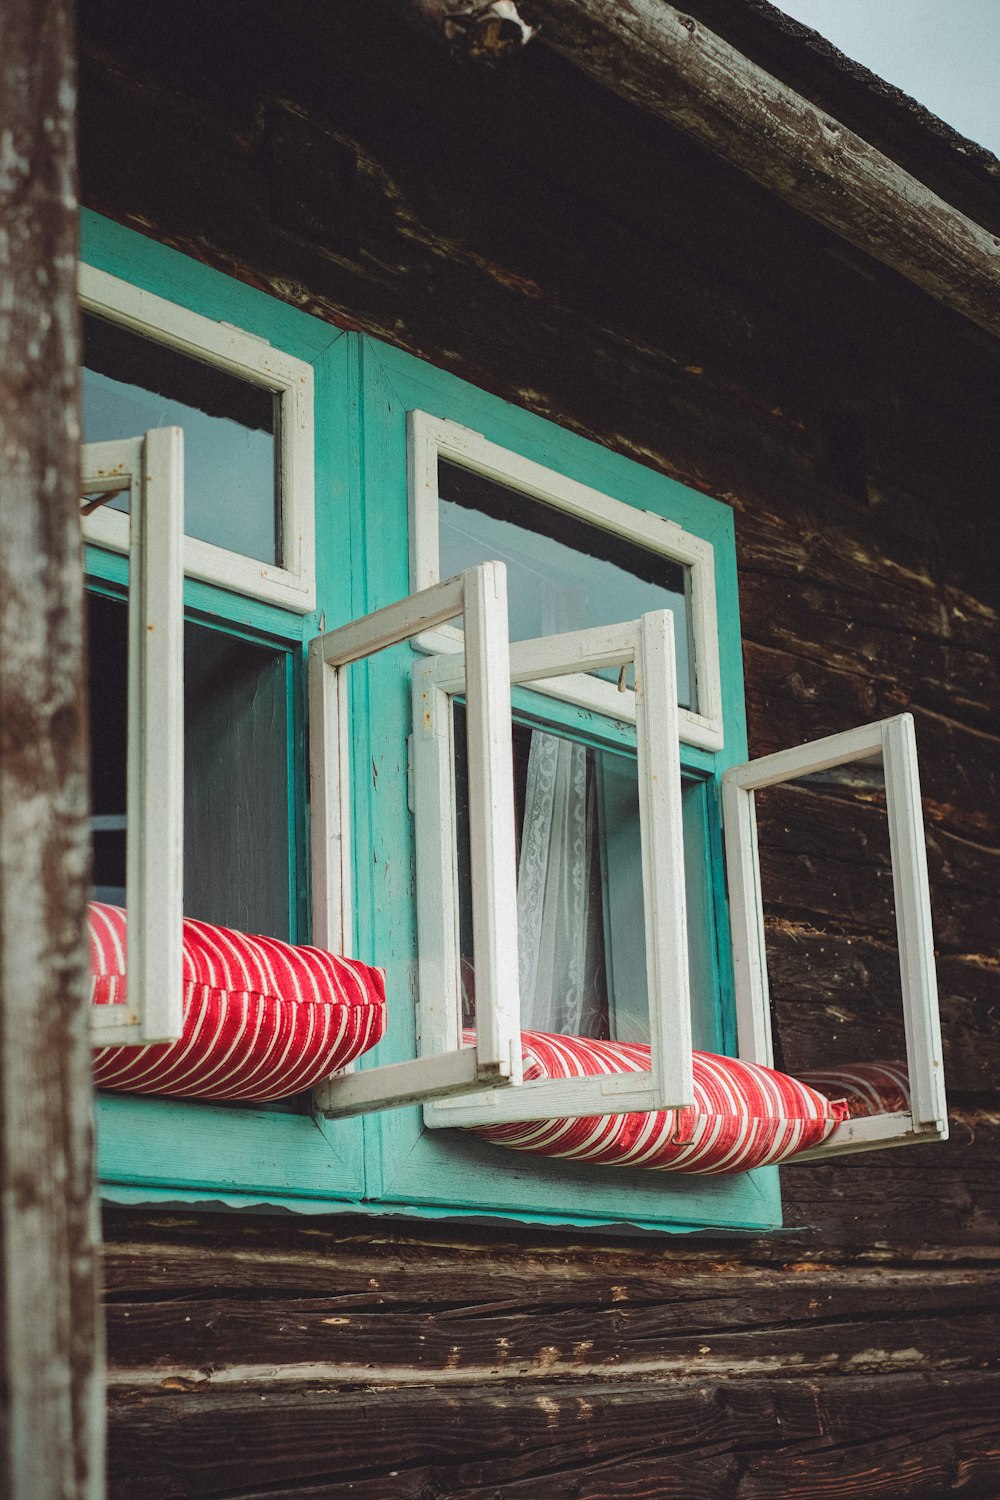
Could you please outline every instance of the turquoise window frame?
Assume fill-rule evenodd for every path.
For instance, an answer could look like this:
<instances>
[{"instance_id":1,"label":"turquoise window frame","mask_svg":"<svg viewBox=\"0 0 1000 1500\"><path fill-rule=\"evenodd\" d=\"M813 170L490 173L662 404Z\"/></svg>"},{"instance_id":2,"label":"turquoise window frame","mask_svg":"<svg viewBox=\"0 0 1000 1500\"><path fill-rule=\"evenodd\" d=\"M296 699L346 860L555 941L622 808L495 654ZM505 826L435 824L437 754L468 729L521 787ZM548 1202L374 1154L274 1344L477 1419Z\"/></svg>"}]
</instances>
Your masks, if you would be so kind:
<instances>
[{"instance_id":1,"label":"turquoise window frame","mask_svg":"<svg viewBox=\"0 0 1000 1500\"><path fill-rule=\"evenodd\" d=\"M724 886L719 793L722 771L747 759L734 528L730 508L391 347L363 338L360 350L363 521L353 565L365 581L364 610L373 610L408 592L409 584L406 413L415 409L461 424L503 447L624 502L665 516L714 546L725 745L717 752L682 745L682 770L703 779L708 828L703 857L713 899L714 931L703 938L716 955L721 1050L735 1053L731 966ZM578 1164L502 1151L462 1131L425 1130L419 1106L364 1117L369 1196L402 1212L496 1215L530 1222L584 1224L621 1223L664 1230L776 1228L781 1222L777 1169L765 1168L731 1177L702 1178ZM354 907L359 953L371 945L389 975L389 993L411 994L416 952L412 894L413 854L403 757L408 725L410 648L401 648L368 665L366 701L356 692L353 723ZM402 1060L415 1047L413 1005L406 1005L403 1018L369 1065ZM551 701L545 715L587 738L594 728L590 713ZM514 706L536 711L537 699L516 693Z\"/></svg>"},{"instance_id":2,"label":"turquoise window frame","mask_svg":"<svg viewBox=\"0 0 1000 1500\"><path fill-rule=\"evenodd\" d=\"M350 456L357 437L351 425L352 340L340 330L90 211L81 215L81 260L208 318L238 327L313 365L315 386L315 486L317 503L317 609L306 616L196 580L185 579L185 616L225 627L229 632L285 648L288 653L290 864L299 874L290 908L294 934L303 941L309 937L306 793L305 650L323 615L347 618L357 611L349 580L333 568L331 560L345 554L354 509ZM366 1188L360 1121L331 1122L279 1109L227 1107L102 1092L96 1098L98 1176L109 1201L328 1202L338 1200L360 1201ZM90 583L120 593L127 577L124 559L88 546L84 563Z\"/></svg>"},{"instance_id":3,"label":"turquoise window frame","mask_svg":"<svg viewBox=\"0 0 1000 1500\"><path fill-rule=\"evenodd\" d=\"M292 910L299 939L309 937L306 798L305 648L312 635L402 597L409 591L406 413L415 408L471 428L500 445L629 504L667 516L714 548L725 746L718 753L682 746L682 768L703 786L705 838L688 856L699 857L710 898L711 928L698 939L715 958L718 1050L736 1052L718 788L724 770L747 759L734 535L730 508L387 345L338 329L88 211L81 220L83 260L207 317L233 324L312 364L315 376L317 609L306 617L188 579L184 602L189 615L288 649L290 808L298 898ZM99 1176L109 1201L270 1205L311 1212L359 1211L428 1217L489 1216L553 1225L623 1224L667 1231L772 1229L781 1223L777 1168L764 1168L732 1177L702 1178L582 1165L503 1151L459 1130L425 1130L419 1106L337 1121L265 1108L224 1107L106 1093L97 1098ZM365 667L353 697L352 772L355 954L386 967L391 1010L387 1037L363 1067L413 1056L416 950L412 821L407 802L406 748L412 647L400 647ZM123 561L88 549L87 568L98 587L122 588ZM608 738L587 724L588 712L562 704L553 718L575 732Z\"/></svg>"}]
</instances>

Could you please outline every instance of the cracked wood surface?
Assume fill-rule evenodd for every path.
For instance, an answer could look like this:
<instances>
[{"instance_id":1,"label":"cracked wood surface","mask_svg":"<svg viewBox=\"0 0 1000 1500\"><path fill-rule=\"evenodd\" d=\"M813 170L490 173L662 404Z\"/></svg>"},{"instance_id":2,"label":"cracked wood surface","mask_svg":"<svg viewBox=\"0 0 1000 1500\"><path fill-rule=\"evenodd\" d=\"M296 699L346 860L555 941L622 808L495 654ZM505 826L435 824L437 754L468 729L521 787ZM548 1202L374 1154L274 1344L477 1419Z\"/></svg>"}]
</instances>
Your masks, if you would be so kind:
<instances>
[{"instance_id":1,"label":"cracked wood surface","mask_svg":"<svg viewBox=\"0 0 1000 1500\"><path fill-rule=\"evenodd\" d=\"M242 1499L362 1495L366 1500L495 1497L556 1500L712 1500L719 1496L775 1500L813 1500L849 1494L867 1500L890 1494L920 1500L995 1493L1000 1466L996 1440L997 1375L982 1372L952 1377L900 1375L882 1379L750 1381L728 1385L686 1380L661 1389L625 1382L617 1389L553 1382L545 1393L513 1385L483 1393L368 1391L261 1392L252 1412L238 1401L180 1392L142 1400L120 1414L120 1436L147 1473L146 1489L125 1480L112 1495L180 1497L193 1493L171 1465L187 1448L198 1453L196 1494Z\"/></svg>"},{"instance_id":2,"label":"cracked wood surface","mask_svg":"<svg viewBox=\"0 0 1000 1500\"><path fill-rule=\"evenodd\" d=\"M748 1246L649 1246L454 1226L407 1229L348 1220L339 1225L118 1211L107 1214L107 1265L114 1497L361 1495L418 1499L483 1495L629 1497L830 1494L936 1496L987 1493L1000 1476L996 1418L997 1281L1000 1261L862 1263L821 1247L796 1254L787 1237Z\"/></svg>"},{"instance_id":3,"label":"cracked wood surface","mask_svg":"<svg viewBox=\"0 0 1000 1500\"><path fill-rule=\"evenodd\" d=\"M758 754L905 709L915 713L929 835L946 1060L955 1106L949 1143L783 1170L786 1234L710 1244L436 1225L109 1211L108 1263L113 1496L360 1497L364 1500L653 1497L990 1496L1000 1491L995 1352L1000 1229L999 955L994 911L1000 842L997 647L1000 580L990 544L998 479L993 393L1000 383L997 342L787 207L672 127L628 107L534 41L514 68L484 74L384 25L385 6L248 0L238 68L221 14L179 0L170 26L140 5L126 30L109 0L84 0L83 186L90 205L322 317L385 339L731 504L736 517L751 753ZM764 859L775 890L768 931L784 1050L804 1063L884 1027L895 970L870 807L850 833L837 825L835 794L816 788L780 799ZM834 911L828 880L851 865L847 913Z\"/></svg>"}]
</instances>

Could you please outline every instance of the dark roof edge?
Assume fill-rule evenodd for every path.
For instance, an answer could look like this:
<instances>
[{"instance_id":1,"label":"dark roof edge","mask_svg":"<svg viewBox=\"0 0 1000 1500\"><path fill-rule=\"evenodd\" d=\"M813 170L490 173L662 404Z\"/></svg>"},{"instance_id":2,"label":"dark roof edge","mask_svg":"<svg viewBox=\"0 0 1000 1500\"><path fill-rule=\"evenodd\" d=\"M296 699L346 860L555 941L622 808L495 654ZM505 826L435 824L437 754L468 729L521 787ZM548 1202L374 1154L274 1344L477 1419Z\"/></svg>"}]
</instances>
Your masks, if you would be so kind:
<instances>
[{"instance_id":1,"label":"dark roof edge","mask_svg":"<svg viewBox=\"0 0 1000 1500\"><path fill-rule=\"evenodd\" d=\"M539 26L539 39L601 84L647 113L660 117L776 195L796 211L824 226L996 337L1000 334L1000 243L995 229L945 195L830 109L756 61L744 48L666 0L519 0L531 24Z\"/></svg>"},{"instance_id":2,"label":"dark roof edge","mask_svg":"<svg viewBox=\"0 0 1000 1500\"><path fill-rule=\"evenodd\" d=\"M779 10L768 0L678 0L678 8L722 37L771 74L867 140L950 203L994 232L1000 232L1000 160L991 151L966 137L900 89L844 54L824 36Z\"/></svg>"}]
</instances>

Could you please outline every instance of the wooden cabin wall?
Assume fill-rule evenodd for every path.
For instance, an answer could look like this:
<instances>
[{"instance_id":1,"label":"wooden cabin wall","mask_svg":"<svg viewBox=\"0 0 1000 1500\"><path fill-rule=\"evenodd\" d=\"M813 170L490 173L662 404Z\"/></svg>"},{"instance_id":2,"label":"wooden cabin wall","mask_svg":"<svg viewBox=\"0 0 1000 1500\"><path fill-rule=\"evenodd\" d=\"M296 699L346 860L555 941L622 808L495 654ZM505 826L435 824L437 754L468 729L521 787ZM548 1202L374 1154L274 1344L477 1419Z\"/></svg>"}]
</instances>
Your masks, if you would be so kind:
<instances>
[{"instance_id":1,"label":"wooden cabin wall","mask_svg":"<svg viewBox=\"0 0 1000 1500\"><path fill-rule=\"evenodd\" d=\"M782 1170L787 1232L762 1240L636 1237L372 1217L312 1218L115 1208L106 1213L112 1497L354 1497L358 1500L658 1497L993 1496L1000 1492L1000 1377L997 1373L1000 1200L997 891L1000 885L995 398L1000 373L997 346L876 264L806 223L674 133L610 99L535 44L504 72L460 68L397 26L391 5L247 4L231 7L132 5L83 0L81 186L88 205L343 326L367 330L732 504L737 524L751 753L758 754L906 708L917 718L953 1119L950 1143ZM834 1025L868 1036L873 999L892 965L885 932L859 884L850 921L831 932L824 916L834 849L806 827L831 828L829 797L787 800L762 843L775 894L769 926L782 1032L791 1048L822 1045Z\"/></svg>"}]
</instances>

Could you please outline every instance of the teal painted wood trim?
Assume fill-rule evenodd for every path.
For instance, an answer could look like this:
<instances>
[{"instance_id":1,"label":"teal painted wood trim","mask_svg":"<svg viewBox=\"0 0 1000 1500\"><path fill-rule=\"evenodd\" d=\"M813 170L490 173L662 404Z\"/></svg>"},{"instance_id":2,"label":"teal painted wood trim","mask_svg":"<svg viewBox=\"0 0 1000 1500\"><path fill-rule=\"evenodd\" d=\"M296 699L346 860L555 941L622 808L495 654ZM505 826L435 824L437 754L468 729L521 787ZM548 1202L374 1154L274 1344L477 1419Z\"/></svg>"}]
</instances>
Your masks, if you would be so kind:
<instances>
[{"instance_id":1,"label":"teal painted wood trim","mask_svg":"<svg viewBox=\"0 0 1000 1500\"><path fill-rule=\"evenodd\" d=\"M84 262L211 319L232 324L269 341L296 357L312 362L345 334L323 321L94 212L83 209L80 218L80 257Z\"/></svg>"},{"instance_id":2,"label":"teal painted wood trim","mask_svg":"<svg viewBox=\"0 0 1000 1500\"><path fill-rule=\"evenodd\" d=\"M408 513L405 412L416 407L467 426L502 445L623 501L667 516L714 544L727 746L722 753L685 752L685 764L709 777L707 803L712 851L719 853L717 784L723 768L744 756L746 746L733 521L729 508L399 352L364 340L361 355L366 608L372 609L401 596L408 586ZM777 1173L772 1169L726 1178L701 1178L555 1162L489 1146L462 1131L425 1131L419 1109L408 1108L366 1119L367 1195L411 1212L497 1215L546 1224L634 1223L653 1228L773 1228L781 1223ZM354 698L356 885L358 937L387 969L392 1019L389 1035L363 1067L412 1057L415 1044L414 978L416 967L412 822L407 807L403 749L409 728L408 684L412 650L403 646L372 665ZM712 941L720 958L720 981L727 1003L732 990L728 954L721 964L726 932L722 866L713 858L710 870L715 920ZM569 725L576 711L559 709L552 714ZM725 1025L721 1041L732 1044L731 1026Z\"/></svg>"},{"instance_id":3,"label":"teal painted wood trim","mask_svg":"<svg viewBox=\"0 0 1000 1500\"><path fill-rule=\"evenodd\" d=\"M315 633L315 621L264 602L239 595L202 581L188 578L184 585L185 616L212 625L222 625L231 633L249 640L281 643L301 643ZM128 566L126 556L88 544L84 550L85 576L89 585L110 585L107 591L123 596L127 592Z\"/></svg>"},{"instance_id":4,"label":"teal painted wood trim","mask_svg":"<svg viewBox=\"0 0 1000 1500\"><path fill-rule=\"evenodd\" d=\"M313 1196L328 1202L339 1197L360 1198L364 1189L361 1163L350 1132L343 1132L335 1143L311 1117L264 1108L221 1107L208 1104L99 1092L96 1097L98 1173L101 1182L143 1190L147 1189L219 1193L241 1191L259 1195Z\"/></svg>"},{"instance_id":5,"label":"teal painted wood trim","mask_svg":"<svg viewBox=\"0 0 1000 1500\"><path fill-rule=\"evenodd\" d=\"M781 1230L781 1223L765 1224L758 1218L759 1209L750 1202L751 1216L747 1222L693 1223L630 1215L612 1219L567 1215L559 1217L516 1209L490 1213L454 1206L367 1201L363 1203L326 1201L271 1192L257 1194L206 1189L136 1188L125 1185L102 1188L102 1202L120 1206L144 1205L183 1206L208 1211L290 1212L331 1218L359 1213L401 1220L466 1223L508 1224L521 1227L564 1227L605 1234L611 1229L626 1236L633 1232L676 1235L718 1235L740 1237L759 1235L765 1229L773 1233ZM760 1169L771 1174L776 1169Z\"/></svg>"},{"instance_id":6,"label":"teal painted wood trim","mask_svg":"<svg viewBox=\"0 0 1000 1500\"><path fill-rule=\"evenodd\" d=\"M718 1051L727 1056L738 1056L738 1047L730 917L725 877L725 860L720 779L718 775L706 783L707 839L705 854L708 864L707 876L712 892L712 909L713 931L711 937L715 950L715 967L721 1029Z\"/></svg>"},{"instance_id":7,"label":"teal painted wood trim","mask_svg":"<svg viewBox=\"0 0 1000 1500\"><path fill-rule=\"evenodd\" d=\"M641 1222L648 1227L774 1228L781 1225L780 1195L775 1167L730 1176L704 1177L590 1165L538 1157L493 1146L459 1130L423 1132L392 1180L386 1183L383 1200L432 1207L454 1206L474 1214L526 1215L544 1224Z\"/></svg>"},{"instance_id":8,"label":"teal painted wood trim","mask_svg":"<svg viewBox=\"0 0 1000 1500\"><path fill-rule=\"evenodd\" d=\"M299 912L307 908L303 685L297 652L311 634L398 598L409 590L405 412L415 406L474 428L496 442L631 504L663 514L714 543L726 744L720 755L685 748L684 765L716 782L722 768L745 757L746 745L733 522L729 508L393 349L340 331L109 221L85 212L82 224L83 256L93 264L207 316L234 323L313 363L316 376L317 613L305 620L205 584L188 582L185 603L194 614L256 637L280 638L297 653L289 688L294 709L291 801L295 806ZM617 1225L668 1232L773 1229L781 1223L775 1169L731 1178L693 1178L556 1163L502 1151L461 1132L424 1132L418 1110L399 1110L350 1121L317 1121L283 1112L102 1095L98 1102L100 1169L111 1201L222 1203L235 1207L284 1207L306 1212L365 1211L436 1219L498 1217L525 1224ZM405 796L410 648L403 647L354 673L354 857L356 953L386 966L392 1009L389 1034L368 1064L411 1056L415 1043L415 951L412 830ZM92 575L113 588L125 580L121 558L88 554ZM726 950L720 863L713 858L719 949Z\"/></svg>"},{"instance_id":9,"label":"teal painted wood trim","mask_svg":"<svg viewBox=\"0 0 1000 1500\"><path fill-rule=\"evenodd\" d=\"M81 258L88 263L209 318L233 324L312 364L315 384L315 478L317 517L318 610L306 617L197 580L185 581L185 610L189 616L253 640L274 642L290 650L288 678L291 911L297 937L309 936L309 904L304 646L321 625L324 610L347 619L354 610L352 588L345 584L345 532L356 498L350 416L352 359L356 364L356 342L336 328L87 210L81 217ZM364 1189L363 1128L361 1121L327 1122L267 1109L224 1108L101 1093L98 1098L99 1172L106 1184L128 1184L139 1194L179 1188L319 1195L327 1203L342 1197L360 1199ZM126 558L89 547L86 559L88 578L119 593L127 584Z\"/></svg>"}]
</instances>

